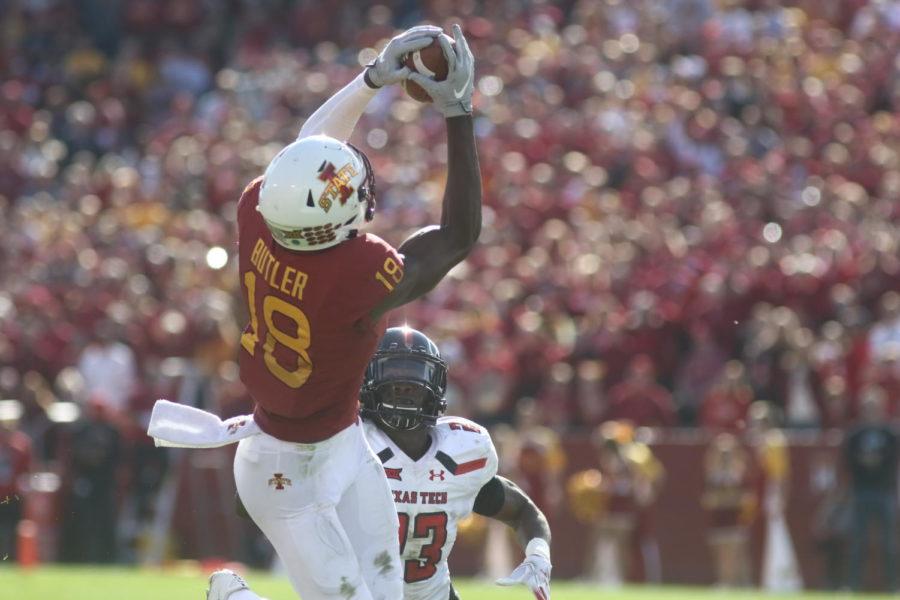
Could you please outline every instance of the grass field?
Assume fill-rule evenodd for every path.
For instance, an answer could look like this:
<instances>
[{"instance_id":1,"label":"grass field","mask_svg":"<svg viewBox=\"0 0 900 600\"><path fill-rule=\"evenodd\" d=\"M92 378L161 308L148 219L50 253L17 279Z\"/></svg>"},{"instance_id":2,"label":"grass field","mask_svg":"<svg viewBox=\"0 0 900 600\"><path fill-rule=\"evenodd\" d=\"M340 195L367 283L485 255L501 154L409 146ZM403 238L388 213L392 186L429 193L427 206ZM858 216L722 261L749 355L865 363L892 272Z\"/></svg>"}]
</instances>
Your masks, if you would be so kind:
<instances>
[{"instance_id":1,"label":"grass field","mask_svg":"<svg viewBox=\"0 0 900 600\"><path fill-rule=\"evenodd\" d=\"M118 568L84 567L75 568L49 567L26 572L10 567L0 567L0 600L205 600L206 574L196 567L175 568L164 570L138 570ZM554 600L722 600L726 598L739 600L772 596L757 592L746 591L738 592L673 586L660 588L632 587L620 590L602 590L582 585L557 582L553 585L552 596ZM532 600L531 594L524 588L500 588L487 583L468 580L460 580L455 584L464 600ZM272 600L297 600L287 582L260 572L251 572L245 576L256 592ZM837 600L841 598L860 598L846 594L807 593L774 597L802 600ZM891 596L869 595L865 598L896 598Z\"/></svg>"}]
</instances>

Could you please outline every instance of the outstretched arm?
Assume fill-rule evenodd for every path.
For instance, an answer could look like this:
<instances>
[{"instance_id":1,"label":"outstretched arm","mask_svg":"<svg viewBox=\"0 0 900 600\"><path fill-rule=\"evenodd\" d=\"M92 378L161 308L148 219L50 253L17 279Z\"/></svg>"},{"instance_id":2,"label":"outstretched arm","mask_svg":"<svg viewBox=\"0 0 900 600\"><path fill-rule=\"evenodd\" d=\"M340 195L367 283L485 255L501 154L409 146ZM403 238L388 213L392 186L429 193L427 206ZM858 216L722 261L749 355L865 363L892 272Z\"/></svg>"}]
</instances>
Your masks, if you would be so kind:
<instances>
[{"instance_id":1,"label":"outstretched arm","mask_svg":"<svg viewBox=\"0 0 900 600\"><path fill-rule=\"evenodd\" d=\"M330 98L306 120L299 133L298 139L318 134L327 135L344 142L349 139L359 119L378 90L385 85L399 82L407 76L409 70L401 64L402 58L410 52L423 48L432 43L432 39L441 32L440 28L432 26L418 26L410 29L392 39L381 52L375 62Z\"/></svg>"},{"instance_id":2,"label":"outstretched arm","mask_svg":"<svg viewBox=\"0 0 900 600\"><path fill-rule=\"evenodd\" d=\"M433 97L435 105L446 117L448 148L448 173L442 207L441 224L424 228L405 241L398 250L404 256L404 276L398 285L371 314L375 321L388 311L407 303L427 293L457 264L465 259L476 243L481 231L482 186L471 113L471 98L473 74L473 57L459 28L455 25L456 45L453 49L443 37L438 38L448 59L449 74L446 80L439 82L423 78L414 72L410 77L425 88Z\"/></svg>"},{"instance_id":3,"label":"outstretched arm","mask_svg":"<svg viewBox=\"0 0 900 600\"><path fill-rule=\"evenodd\" d=\"M344 141L350 138L358 121L368 104L377 92L376 88L369 87L364 80L364 73L360 73L358 76L332 96L313 113L306 121L299 132L298 139L320 134L325 135Z\"/></svg>"},{"instance_id":4,"label":"outstretched arm","mask_svg":"<svg viewBox=\"0 0 900 600\"><path fill-rule=\"evenodd\" d=\"M550 576L552 568L550 560L550 528L545 516L529 497L514 482L496 475L482 489L477 496L473 510L478 513L504 522L515 531L520 544L526 555L525 559L509 576L496 581L500 585L508 585L523 584L530 588L538 600L550 600Z\"/></svg>"}]
</instances>

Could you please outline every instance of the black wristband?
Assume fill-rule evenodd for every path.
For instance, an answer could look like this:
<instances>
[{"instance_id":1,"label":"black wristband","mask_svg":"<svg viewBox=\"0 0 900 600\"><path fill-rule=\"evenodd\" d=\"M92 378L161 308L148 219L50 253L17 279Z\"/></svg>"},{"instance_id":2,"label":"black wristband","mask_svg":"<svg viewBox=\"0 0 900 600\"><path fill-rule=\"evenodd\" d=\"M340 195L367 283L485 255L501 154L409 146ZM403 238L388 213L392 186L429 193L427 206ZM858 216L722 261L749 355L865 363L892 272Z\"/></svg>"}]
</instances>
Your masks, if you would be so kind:
<instances>
[{"instance_id":1,"label":"black wristband","mask_svg":"<svg viewBox=\"0 0 900 600\"><path fill-rule=\"evenodd\" d=\"M369 74L370 72L370 68L374 66L374 63L365 66L364 75L364 81L369 88L374 89L380 89L380 86L375 85L372 81Z\"/></svg>"}]
</instances>

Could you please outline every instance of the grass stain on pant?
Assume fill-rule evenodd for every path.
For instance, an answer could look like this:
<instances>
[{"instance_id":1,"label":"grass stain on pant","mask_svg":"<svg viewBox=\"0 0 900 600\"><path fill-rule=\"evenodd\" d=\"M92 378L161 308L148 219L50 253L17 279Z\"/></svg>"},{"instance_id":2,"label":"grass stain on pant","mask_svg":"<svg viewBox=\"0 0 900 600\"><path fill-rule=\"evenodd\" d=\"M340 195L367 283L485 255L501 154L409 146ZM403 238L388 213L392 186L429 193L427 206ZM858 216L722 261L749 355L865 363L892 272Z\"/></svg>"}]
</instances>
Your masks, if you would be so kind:
<instances>
[{"instance_id":1,"label":"grass stain on pant","mask_svg":"<svg viewBox=\"0 0 900 600\"><path fill-rule=\"evenodd\" d=\"M383 551L374 558L373 564L379 571L379 575L384 576L393 570L393 567L391 557L388 551Z\"/></svg>"},{"instance_id":2,"label":"grass stain on pant","mask_svg":"<svg viewBox=\"0 0 900 600\"><path fill-rule=\"evenodd\" d=\"M356 591L356 587L349 583L346 577L341 577L341 584L339 592L341 595L349 600L355 595Z\"/></svg>"}]
</instances>

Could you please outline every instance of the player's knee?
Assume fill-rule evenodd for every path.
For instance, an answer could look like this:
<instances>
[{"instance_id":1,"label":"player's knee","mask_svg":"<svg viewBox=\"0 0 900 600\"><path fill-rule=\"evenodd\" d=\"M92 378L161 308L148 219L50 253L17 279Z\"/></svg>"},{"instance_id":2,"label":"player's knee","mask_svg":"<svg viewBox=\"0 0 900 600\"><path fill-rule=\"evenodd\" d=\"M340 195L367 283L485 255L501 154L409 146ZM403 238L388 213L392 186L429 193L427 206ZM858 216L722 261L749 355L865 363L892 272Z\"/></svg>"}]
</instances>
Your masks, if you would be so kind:
<instances>
[{"instance_id":1,"label":"player's knee","mask_svg":"<svg viewBox=\"0 0 900 600\"><path fill-rule=\"evenodd\" d=\"M328 509L324 510L317 510L310 513L312 517L312 528L315 532L315 545L323 545L331 551L331 553L339 557L343 556L348 553L352 555L352 549L347 541L346 535L333 509Z\"/></svg>"},{"instance_id":2,"label":"player's knee","mask_svg":"<svg viewBox=\"0 0 900 600\"><path fill-rule=\"evenodd\" d=\"M306 512L297 524L292 537L302 546L299 550L309 563L309 570L318 587L329 597L351 600L367 599L371 597L365 585L355 553L333 507L318 508Z\"/></svg>"}]
</instances>

